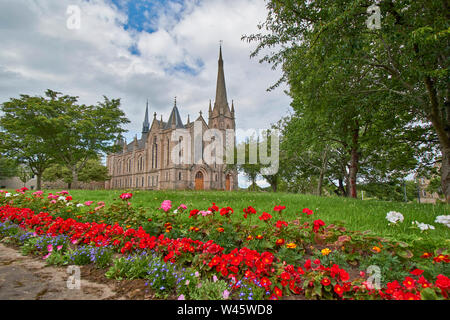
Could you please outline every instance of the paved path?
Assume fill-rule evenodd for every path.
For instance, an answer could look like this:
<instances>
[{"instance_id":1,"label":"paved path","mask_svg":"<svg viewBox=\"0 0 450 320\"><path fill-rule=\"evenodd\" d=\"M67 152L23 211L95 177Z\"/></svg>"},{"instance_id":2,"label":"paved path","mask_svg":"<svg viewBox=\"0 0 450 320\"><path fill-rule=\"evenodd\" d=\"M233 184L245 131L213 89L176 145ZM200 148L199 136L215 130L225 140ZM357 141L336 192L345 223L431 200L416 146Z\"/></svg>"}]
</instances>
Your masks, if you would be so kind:
<instances>
[{"instance_id":1,"label":"paved path","mask_svg":"<svg viewBox=\"0 0 450 320\"><path fill-rule=\"evenodd\" d=\"M4 245L0 243L0 300L88 300L117 299L121 299L116 294L111 287L105 284L93 282L85 279L80 279L80 289L69 289L67 284L70 276L72 278L75 272L69 273L67 267L46 266L45 262L41 258L28 256L22 256L19 251Z\"/></svg>"}]
</instances>

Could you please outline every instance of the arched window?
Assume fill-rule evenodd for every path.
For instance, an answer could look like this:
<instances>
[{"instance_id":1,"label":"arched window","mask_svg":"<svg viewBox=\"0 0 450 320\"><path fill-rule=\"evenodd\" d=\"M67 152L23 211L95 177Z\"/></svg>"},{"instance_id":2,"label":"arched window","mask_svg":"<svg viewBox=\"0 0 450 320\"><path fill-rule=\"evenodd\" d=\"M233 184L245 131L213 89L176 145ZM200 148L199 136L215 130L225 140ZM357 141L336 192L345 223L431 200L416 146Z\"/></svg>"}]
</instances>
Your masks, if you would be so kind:
<instances>
[{"instance_id":1,"label":"arched window","mask_svg":"<svg viewBox=\"0 0 450 320\"><path fill-rule=\"evenodd\" d=\"M182 175L181 170L178 174L178 180L181 180L182 179Z\"/></svg>"}]
</instances>

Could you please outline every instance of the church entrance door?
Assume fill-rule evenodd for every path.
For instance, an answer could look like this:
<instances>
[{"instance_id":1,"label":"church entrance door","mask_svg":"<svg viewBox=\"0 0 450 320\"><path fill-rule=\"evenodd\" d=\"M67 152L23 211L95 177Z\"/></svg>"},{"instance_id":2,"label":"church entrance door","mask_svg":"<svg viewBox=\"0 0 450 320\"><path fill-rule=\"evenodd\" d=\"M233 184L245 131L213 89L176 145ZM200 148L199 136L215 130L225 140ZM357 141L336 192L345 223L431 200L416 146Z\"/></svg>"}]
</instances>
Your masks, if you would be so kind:
<instances>
[{"instance_id":1,"label":"church entrance door","mask_svg":"<svg viewBox=\"0 0 450 320\"><path fill-rule=\"evenodd\" d=\"M228 174L226 177L226 186L225 190L230 191L231 189L231 175Z\"/></svg>"},{"instance_id":2,"label":"church entrance door","mask_svg":"<svg viewBox=\"0 0 450 320\"><path fill-rule=\"evenodd\" d=\"M195 178L195 190L203 190L204 188L204 180L203 175L201 171L200 171L196 173Z\"/></svg>"}]
</instances>

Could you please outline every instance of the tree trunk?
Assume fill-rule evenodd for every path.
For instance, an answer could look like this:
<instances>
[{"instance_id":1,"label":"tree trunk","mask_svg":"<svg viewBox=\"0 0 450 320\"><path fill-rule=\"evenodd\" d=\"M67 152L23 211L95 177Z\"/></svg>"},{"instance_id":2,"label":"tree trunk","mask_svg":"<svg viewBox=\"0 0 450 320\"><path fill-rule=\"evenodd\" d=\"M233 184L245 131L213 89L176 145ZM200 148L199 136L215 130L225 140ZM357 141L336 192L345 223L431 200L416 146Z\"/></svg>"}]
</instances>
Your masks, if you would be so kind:
<instances>
[{"instance_id":1,"label":"tree trunk","mask_svg":"<svg viewBox=\"0 0 450 320\"><path fill-rule=\"evenodd\" d=\"M78 171L76 169L72 169L72 178L73 178L71 183L69 185L69 189L75 188L74 189L78 188Z\"/></svg>"},{"instance_id":2,"label":"tree trunk","mask_svg":"<svg viewBox=\"0 0 450 320\"><path fill-rule=\"evenodd\" d=\"M42 178L42 173L38 174L36 174L36 180L37 178L36 186L36 190L41 190Z\"/></svg>"},{"instance_id":3,"label":"tree trunk","mask_svg":"<svg viewBox=\"0 0 450 320\"><path fill-rule=\"evenodd\" d=\"M441 177L441 183L442 189L445 199L447 203L450 203L450 148L442 148L442 156Z\"/></svg>"},{"instance_id":4,"label":"tree trunk","mask_svg":"<svg viewBox=\"0 0 450 320\"><path fill-rule=\"evenodd\" d=\"M326 166L328 157L328 148L326 147L323 153L322 162L322 166L320 172L317 188L317 193L320 197L322 194L322 188L324 176L326 170Z\"/></svg>"},{"instance_id":5,"label":"tree trunk","mask_svg":"<svg viewBox=\"0 0 450 320\"><path fill-rule=\"evenodd\" d=\"M275 181L273 181L271 185L273 192L276 192L277 190L277 182Z\"/></svg>"},{"instance_id":6,"label":"tree trunk","mask_svg":"<svg viewBox=\"0 0 450 320\"><path fill-rule=\"evenodd\" d=\"M357 174L359 167L359 153L358 149L359 143L359 127L356 121L356 127L353 131L352 141L352 145L350 155L351 157L349 171L350 192L350 196L353 198L357 198L357 191L356 184Z\"/></svg>"},{"instance_id":7,"label":"tree trunk","mask_svg":"<svg viewBox=\"0 0 450 320\"><path fill-rule=\"evenodd\" d=\"M442 154L441 177L441 182L442 188L446 202L450 204L450 123L450 105L448 101L443 102L443 107L440 106L434 81L428 75L424 80L430 100L430 110L428 114L428 117L432 124L438 137Z\"/></svg>"}]
</instances>

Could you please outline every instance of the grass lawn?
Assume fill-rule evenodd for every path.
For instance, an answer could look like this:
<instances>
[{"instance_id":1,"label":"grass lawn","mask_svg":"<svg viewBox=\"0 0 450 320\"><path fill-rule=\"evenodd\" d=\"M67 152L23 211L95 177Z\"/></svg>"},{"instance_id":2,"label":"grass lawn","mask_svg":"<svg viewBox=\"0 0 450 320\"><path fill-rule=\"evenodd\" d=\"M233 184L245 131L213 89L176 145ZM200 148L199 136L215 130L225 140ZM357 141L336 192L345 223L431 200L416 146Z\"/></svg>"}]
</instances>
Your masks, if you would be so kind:
<instances>
[{"instance_id":1,"label":"grass lawn","mask_svg":"<svg viewBox=\"0 0 450 320\"><path fill-rule=\"evenodd\" d=\"M233 219L243 219L242 210L248 206L254 207L260 215L264 211L272 214L276 219L278 214L272 211L275 205L282 205L286 206L282 219L288 221L298 218L303 208L307 207L313 210L315 219L322 219L327 224L340 224L351 230L365 231L369 230L375 235L386 237L407 242L415 246L450 248L450 229L442 224L434 223L436 216L450 214L450 205L438 204L439 205L380 201L374 200L361 200L332 197L328 198L310 195L237 191L233 192L213 191L133 191L133 197L132 202L134 206L147 208L148 212L159 208L163 200L171 200L174 207L182 203L187 205L188 209L207 209L213 201L220 207L231 206L235 212ZM71 190L70 193L76 201L84 202L89 200L98 201L105 201L107 205L117 201L122 201L117 197L124 191L120 190L99 190L95 191L81 190ZM385 218L388 211L397 211L403 214L405 218L404 222L396 226L388 226L388 222ZM430 230L423 233L417 228L411 228L411 224L415 220L435 226L436 230Z\"/></svg>"}]
</instances>

